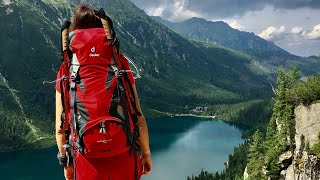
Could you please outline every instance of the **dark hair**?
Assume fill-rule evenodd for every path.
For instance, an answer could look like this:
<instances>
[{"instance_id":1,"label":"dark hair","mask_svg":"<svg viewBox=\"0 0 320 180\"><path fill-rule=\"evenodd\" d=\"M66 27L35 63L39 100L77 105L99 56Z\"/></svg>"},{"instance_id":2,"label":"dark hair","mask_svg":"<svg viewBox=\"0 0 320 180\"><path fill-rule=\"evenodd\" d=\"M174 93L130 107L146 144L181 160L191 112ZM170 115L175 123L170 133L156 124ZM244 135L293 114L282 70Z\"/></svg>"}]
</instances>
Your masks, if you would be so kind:
<instances>
[{"instance_id":1,"label":"dark hair","mask_svg":"<svg viewBox=\"0 0 320 180\"><path fill-rule=\"evenodd\" d=\"M83 5L79 5L75 10L75 11L73 19L71 26L71 31L78 29L98 28L103 28L102 22L101 21L97 16L96 14L98 11L87 6Z\"/></svg>"}]
</instances>

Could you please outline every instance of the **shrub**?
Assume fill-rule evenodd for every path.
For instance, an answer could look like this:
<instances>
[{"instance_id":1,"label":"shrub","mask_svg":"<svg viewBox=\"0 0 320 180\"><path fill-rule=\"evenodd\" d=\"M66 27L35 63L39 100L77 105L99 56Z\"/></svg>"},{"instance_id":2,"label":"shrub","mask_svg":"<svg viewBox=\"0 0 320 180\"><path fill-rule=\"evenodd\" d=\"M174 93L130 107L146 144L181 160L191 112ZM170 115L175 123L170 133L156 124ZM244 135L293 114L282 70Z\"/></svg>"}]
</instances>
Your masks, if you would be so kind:
<instances>
[{"instance_id":1,"label":"shrub","mask_svg":"<svg viewBox=\"0 0 320 180\"><path fill-rule=\"evenodd\" d=\"M306 80L308 81L298 83L296 87L293 90L293 97L298 103L302 103L305 105L309 105L313 102L320 99L320 74L316 75L318 76L311 76Z\"/></svg>"}]
</instances>

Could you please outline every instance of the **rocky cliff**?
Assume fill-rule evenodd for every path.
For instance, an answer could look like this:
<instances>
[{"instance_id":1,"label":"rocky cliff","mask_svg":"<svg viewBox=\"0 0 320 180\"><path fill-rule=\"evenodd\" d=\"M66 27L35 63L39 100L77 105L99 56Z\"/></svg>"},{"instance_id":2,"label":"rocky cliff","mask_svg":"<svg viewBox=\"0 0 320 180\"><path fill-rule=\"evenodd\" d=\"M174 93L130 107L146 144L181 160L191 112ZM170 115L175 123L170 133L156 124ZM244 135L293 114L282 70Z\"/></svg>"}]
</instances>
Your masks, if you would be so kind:
<instances>
[{"instance_id":1,"label":"rocky cliff","mask_svg":"<svg viewBox=\"0 0 320 180\"><path fill-rule=\"evenodd\" d=\"M298 106L295 110L296 130L296 134L295 139L297 148L301 148L304 144L301 140L304 135L305 142L309 141L311 147L319 141L318 137L318 133L320 130L320 103L316 103L309 106L308 107L304 106Z\"/></svg>"},{"instance_id":2,"label":"rocky cliff","mask_svg":"<svg viewBox=\"0 0 320 180\"><path fill-rule=\"evenodd\" d=\"M293 157L290 152L285 153L279 158L282 167L281 178L285 180L320 180L320 158L318 157L310 151L310 147L312 147L316 144L319 143L319 139L318 135L320 130L320 103L316 103L309 106L298 106L295 110L296 132L295 139L296 145Z\"/></svg>"}]
</instances>

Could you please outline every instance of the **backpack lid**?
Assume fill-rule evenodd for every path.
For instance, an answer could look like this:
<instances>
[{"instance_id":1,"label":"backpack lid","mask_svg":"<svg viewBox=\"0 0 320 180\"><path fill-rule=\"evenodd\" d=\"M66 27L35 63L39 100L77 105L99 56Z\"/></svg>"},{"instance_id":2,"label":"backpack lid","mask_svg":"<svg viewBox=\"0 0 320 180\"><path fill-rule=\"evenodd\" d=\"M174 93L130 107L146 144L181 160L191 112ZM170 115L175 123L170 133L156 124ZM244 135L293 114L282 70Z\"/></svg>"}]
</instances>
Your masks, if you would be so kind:
<instances>
[{"instance_id":1,"label":"backpack lid","mask_svg":"<svg viewBox=\"0 0 320 180\"><path fill-rule=\"evenodd\" d=\"M111 45L110 45L103 28L91 28L89 29L79 29L74 31L74 36L72 39L70 46L71 51L76 54L79 61L81 65L90 64L99 64L102 62L101 59L107 60L111 60L113 53L113 49Z\"/></svg>"}]
</instances>

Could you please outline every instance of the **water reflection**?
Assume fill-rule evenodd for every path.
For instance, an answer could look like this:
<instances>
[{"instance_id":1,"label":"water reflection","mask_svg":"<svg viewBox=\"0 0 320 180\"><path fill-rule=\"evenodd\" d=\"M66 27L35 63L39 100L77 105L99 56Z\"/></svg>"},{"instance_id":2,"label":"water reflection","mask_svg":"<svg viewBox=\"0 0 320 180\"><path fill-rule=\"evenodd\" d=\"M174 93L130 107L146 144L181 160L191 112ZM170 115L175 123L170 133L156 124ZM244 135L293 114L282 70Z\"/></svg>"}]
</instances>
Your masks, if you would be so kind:
<instances>
[{"instance_id":1,"label":"water reflection","mask_svg":"<svg viewBox=\"0 0 320 180\"><path fill-rule=\"evenodd\" d=\"M153 154L154 169L152 174L142 179L147 180L175 180L186 179L187 175L198 174L203 169L211 171L221 171L225 162L235 146L243 142L240 138L241 134L240 130L233 126L228 125L220 121L197 121L197 124L186 131L178 135L176 139L172 140L167 149L154 153Z\"/></svg>"},{"instance_id":2,"label":"water reflection","mask_svg":"<svg viewBox=\"0 0 320 180\"><path fill-rule=\"evenodd\" d=\"M150 146L152 150L153 153L167 149L170 145L176 141L183 133L188 131L200 123L199 119L194 118L177 117L172 118L168 117L169 118L160 118L149 120L147 121L149 130L150 142Z\"/></svg>"}]
</instances>

